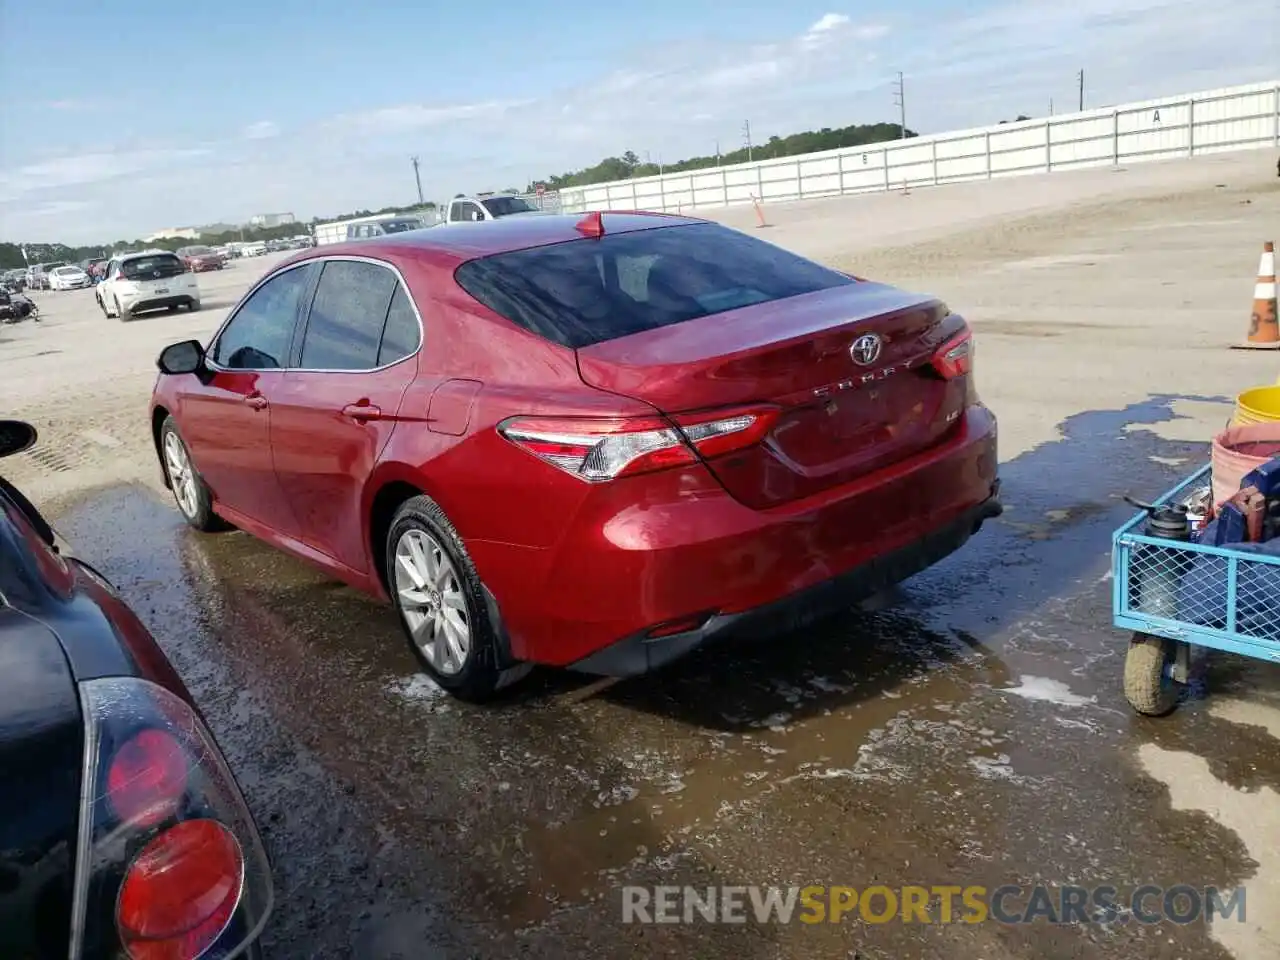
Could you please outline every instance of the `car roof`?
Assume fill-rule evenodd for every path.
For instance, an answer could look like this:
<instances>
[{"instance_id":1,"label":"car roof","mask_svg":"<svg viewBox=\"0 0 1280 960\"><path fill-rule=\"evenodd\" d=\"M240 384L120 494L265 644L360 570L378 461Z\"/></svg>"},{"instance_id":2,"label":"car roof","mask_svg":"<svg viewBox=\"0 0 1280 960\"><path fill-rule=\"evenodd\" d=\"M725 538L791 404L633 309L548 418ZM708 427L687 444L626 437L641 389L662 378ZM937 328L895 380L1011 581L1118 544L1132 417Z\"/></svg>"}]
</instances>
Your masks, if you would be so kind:
<instances>
[{"instance_id":1,"label":"car roof","mask_svg":"<svg viewBox=\"0 0 1280 960\"><path fill-rule=\"evenodd\" d=\"M445 224L364 240L316 247L297 257L295 261L337 255L359 255L392 259L405 257L415 251L440 253L463 261L533 247L581 239L585 236L577 227L587 214L550 214L539 217L508 217L482 223ZM601 216L605 235L708 222L697 218L642 212L603 212Z\"/></svg>"}]
</instances>

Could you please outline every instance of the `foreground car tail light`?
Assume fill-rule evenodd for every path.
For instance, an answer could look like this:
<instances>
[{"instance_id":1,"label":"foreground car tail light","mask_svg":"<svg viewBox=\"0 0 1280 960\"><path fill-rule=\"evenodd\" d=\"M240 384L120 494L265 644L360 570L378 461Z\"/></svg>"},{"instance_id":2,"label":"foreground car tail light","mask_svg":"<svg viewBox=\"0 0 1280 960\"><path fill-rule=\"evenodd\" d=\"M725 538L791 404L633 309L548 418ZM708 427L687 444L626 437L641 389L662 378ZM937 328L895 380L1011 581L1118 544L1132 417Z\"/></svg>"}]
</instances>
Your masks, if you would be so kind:
<instances>
[{"instance_id":1,"label":"foreground car tail light","mask_svg":"<svg viewBox=\"0 0 1280 960\"><path fill-rule=\"evenodd\" d=\"M81 796L81 817L73 907L71 956L109 956L143 960L229 960L242 954L259 935L274 903L270 867L249 810L209 731L188 704L161 687L131 677L89 681L80 686L85 724L85 759Z\"/></svg>"},{"instance_id":2,"label":"foreground car tail light","mask_svg":"<svg viewBox=\"0 0 1280 960\"><path fill-rule=\"evenodd\" d=\"M779 408L763 405L674 416L606 419L585 418L514 417L499 425L499 432L510 441L560 469L588 481L603 481L692 463L737 451L762 441L779 417Z\"/></svg>"}]
</instances>

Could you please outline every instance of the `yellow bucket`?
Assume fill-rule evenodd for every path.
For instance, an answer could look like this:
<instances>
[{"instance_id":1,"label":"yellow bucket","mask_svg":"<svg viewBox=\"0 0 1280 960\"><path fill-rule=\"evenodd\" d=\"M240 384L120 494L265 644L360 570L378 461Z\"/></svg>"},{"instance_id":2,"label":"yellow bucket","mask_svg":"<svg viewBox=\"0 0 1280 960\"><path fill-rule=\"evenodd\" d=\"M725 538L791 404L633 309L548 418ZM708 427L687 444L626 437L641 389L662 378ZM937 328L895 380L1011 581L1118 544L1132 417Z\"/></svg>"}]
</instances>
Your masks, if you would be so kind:
<instances>
[{"instance_id":1,"label":"yellow bucket","mask_svg":"<svg viewBox=\"0 0 1280 960\"><path fill-rule=\"evenodd\" d=\"M1256 387L1245 391L1238 396L1232 426L1262 423L1280 422L1280 384L1272 386Z\"/></svg>"}]
</instances>

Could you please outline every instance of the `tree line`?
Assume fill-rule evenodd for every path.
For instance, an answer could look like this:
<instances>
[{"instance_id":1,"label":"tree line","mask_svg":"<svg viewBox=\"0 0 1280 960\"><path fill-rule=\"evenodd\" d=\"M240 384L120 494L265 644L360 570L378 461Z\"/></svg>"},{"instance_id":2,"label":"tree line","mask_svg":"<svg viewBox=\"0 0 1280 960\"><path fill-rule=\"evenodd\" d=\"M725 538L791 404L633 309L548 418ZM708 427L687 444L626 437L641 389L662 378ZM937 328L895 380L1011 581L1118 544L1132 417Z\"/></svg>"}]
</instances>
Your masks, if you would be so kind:
<instances>
[{"instance_id":1,"label":"tree line","mask_svg":"<svg viewBox=\"0 0 1280 960\"><path fill-rule=\"evenodd\" d=\"M836 149L866 145L917 136L916 132L895 123L874 123L807 131L784 136L770 136L766 142L715 155L696 156L667 164L654 163L649 159L642 161L634 151L628 150L620 156L607 157L593 166L576 171L548 177L541 181L549 189L554 190L657 175L661 173L697 170L758 160L774 159ZM530 182L527 192L534 192L538 181Z\"/></svg>"},{"instance_id":2,"label":"tree line","mask_svg":"<svg viewBox=\"0 0 1280 960\"><path fill-rule=\"evenodd\" d=\"M394 206L373 210L361 210L329 218L314 217L309 221L299 221L272 227L244 226L221 232L201 234L198 239L183 238L118 240L108 244L69 245L61 243L26 243L27 261L22 256L22 243L0 242L0 270L20 268L30 264L62 261L73 263L109 256L115 252L128 250L159 249L174 251L181 247L200 244L218 246L233 242L255 242L289 238L310 230L317 223L363 217L403 213L427 213L435 210L436 204L430 201L408 207Z\"/></svg>"}]
</instances>

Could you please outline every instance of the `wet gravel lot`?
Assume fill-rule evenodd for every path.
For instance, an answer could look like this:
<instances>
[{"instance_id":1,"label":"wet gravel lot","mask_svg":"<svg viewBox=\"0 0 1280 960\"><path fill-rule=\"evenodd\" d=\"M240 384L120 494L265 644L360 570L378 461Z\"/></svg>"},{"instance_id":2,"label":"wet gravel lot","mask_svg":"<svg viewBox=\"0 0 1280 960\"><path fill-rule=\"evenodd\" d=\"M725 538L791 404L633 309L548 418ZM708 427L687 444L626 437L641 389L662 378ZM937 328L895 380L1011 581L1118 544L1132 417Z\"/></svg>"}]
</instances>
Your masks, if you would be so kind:
<instances>
[{"instance_id":1,"label":"wet gravel lot","mask_svg":"<svg viewBox=\"0 0 1280 960\"><path fill-rule=\"evenodd\" d=\"M1054 927L862 925L623 925L619 887L626 884L1066 884L1235 886L1258 866L1235 832L1202 813L1180 811L1138 758L1216 743L1212 774L1239 790L1280 789L1280 758L1270 735L1216 718L1207 703L1278 696L1275 672L1234 660L1197 664L1214 701L1191 699L1174 718L1148 722L1131 715L1118 690L1123 640L1109 629L1108 532L1127 515L1120 492L1167 488L1196 450L1122 428L1169 417L1168 397L1133 409L1085 414L1064 425L1064 438L1005 463L1007 511L956 556L912 581L879 612L858 611L794 634L712 650L660 675L605 686L555 671L537 674L496 707L469 707L448 699L417 672L389 611L242 534L194 535L153 491L132 485L98 493L58 519L65 534L109 573L169 648L237 770L274 858L280 900L267 937L269 956L831 957L1231 957L1202 925ZM1109 464L1128 463L1121 489Z\"/></svg>"},{"instance_id":2,"label":"wet gravel lot","mask_svg":"<svg viewBox=\"0 0 1280 960\"><path fill-rule=\"evenodd\" d=\"M1205 461L1207 437L1228 418L1234 391L1276 378L1275 361L1224 346L1243 334L1258 246L1280 214L1273 164L1256 176L1232 158L1211 162L1175 191L1180 167L1155 163L1163 192L967 228L937 226L967 187L831 202L839 216L809 204L770 211L769 239L889 282L938 292L970 318L978 335L978 388L1000 417L1005 513L948 560L873 605L791 634L714 648L655 676L611 684L540 670L496 705L475 708L450 701L419 674L390 611L240 533L193 534L157 487L145 416L155 353L166 342L208 334L265 262L200 277L206 311L120 323L101 320L87 291L41 296L45 324L0 328L0 408L38 424L42 447L3 464L86 558L115 581L170 653L204 710L244 787L274 861L278 903L264 943L273 958L712 958L1272 960L1280 956L1280 669L1230 657L1200 658L1188 701L1162 721L1135 717L1120 694L1125 637L1110 629L1109 535L1131 513L1121 495L1153 496ZM848 915L841 924L623 924L624 885L1032 885L1248 887L1245 923L1035 925L867 923ZM1054 190L1094 190L1093 182L1057 174L1024 182L1036 205ZM908 248L883 241L901 222L910 226Z\"/></svg>"}]
</instances>

